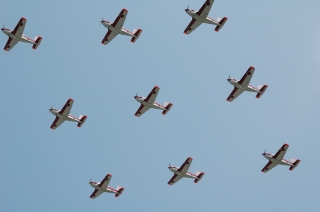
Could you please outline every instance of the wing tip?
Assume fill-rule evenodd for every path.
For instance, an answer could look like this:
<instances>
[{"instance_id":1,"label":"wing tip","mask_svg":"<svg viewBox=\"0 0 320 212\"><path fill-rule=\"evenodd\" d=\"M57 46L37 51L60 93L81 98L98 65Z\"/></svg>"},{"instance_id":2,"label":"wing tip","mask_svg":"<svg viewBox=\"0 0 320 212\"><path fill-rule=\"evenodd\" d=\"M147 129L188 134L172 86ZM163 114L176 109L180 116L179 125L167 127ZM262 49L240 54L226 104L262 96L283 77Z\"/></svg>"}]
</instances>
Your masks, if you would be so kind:
<instances>
[{"instance_id":1,"label":"wing tip","mask_svg":"<svg viewBox=\"0 0 320 212\"><path fill-rule=\"evenodd\" d=\"M70 101L75 101L71 98L67 99Z\"/></svg>"},{"instance_id":2,"label":"wing tip","mask_svg":"<svg viewBox=\"0 0 320 212\"><path fill-rule=\"evenodd\" d=\"M154 86L154 88L158 88L159 90L159 87L158 86Z\"/></svg>"},{"instance_id":3,"label":"wing tip","mask_svg":"<svg viewBox=\"0 0 320 212\"><path fill-rule=\"evenodd\" d=\"M21 16L21 20L26 20L26 18L22 17Z\"/></svg>"},{"instance_id":4,"label":"wing tip","mask_svg":"<svg viewBox=\"0 0 320 212\"><path fill-rule=\"evenodd\" d=\"M191 157L189 157L186 159L193 160L193 158Z\"/></svg>"},{"instance_id":5,"label":"wing tip","mask_svg":"<svg viewBox=\"0 0 320 212\"><path fill-rule=\"evenodd\" d=\"M251 69L253 68L254 69L256 68L253 66L248 67Z\"/></svg>"},{"instance_id":6,"label":"wing tip","mask_svg":"<svg viewBox=\"0 0 320 212\"><path fill-rule=\"evenodd\" d=\"M125 8L124 8L121 10L127 12L129 11Z\"/></svg>"}]
</instances>

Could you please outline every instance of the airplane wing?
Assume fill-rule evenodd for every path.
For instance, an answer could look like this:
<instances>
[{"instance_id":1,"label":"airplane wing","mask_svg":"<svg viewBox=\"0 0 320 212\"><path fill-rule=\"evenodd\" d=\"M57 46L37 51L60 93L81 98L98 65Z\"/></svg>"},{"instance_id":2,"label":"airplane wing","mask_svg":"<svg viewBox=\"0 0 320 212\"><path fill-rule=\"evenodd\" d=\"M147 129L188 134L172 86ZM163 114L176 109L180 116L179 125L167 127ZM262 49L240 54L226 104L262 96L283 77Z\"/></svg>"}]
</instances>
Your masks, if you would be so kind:
<instances>
[{"instance_id":1,"label":"airplane wing","mask_svg":"<svg viewBox=\"0 0 320 212\"><path fill-rule=\"evenodd\" d=\"M27 20L26 19L22 17L19 21L15 28L11 33L17 36L22 36L26 23Z\"/></svg>"},{"instance_id":2,"label":"airplane wing","mask_svg":"<svg viewBox=\"0 0 320 212\"><path fill-rule=\"evenodd\" d=\"M92 194L91 194L90 198L94 199L99 196L99 195L103 193L103 191L97 189L96 188Z\"/></svg>"},{"instance_id":3,"label":"airplane wing","mask_svg":"<svg viewBox=\"0 0 320 212\"><path fill-rule=\"evenodd\" d=\"M50 128L54 130L60 126L65 120L57 117L56 118L52 124Z\"/></svg>"},{"instance_id":4,"label":"airplane wing","mask_svg":"<svg viewBox=\"0 0 320 212\"><path fill-rule=\"evenodd\" d=\"M160 89L158 86L155 86L149 94L144 101L150 103L154 103L155 100L157 96Z\"/></svg>"},{"instance_id":5,"label":"airplane wing","mask_svg":"<svg viewBox=\"0 0 320 212\"><path fill-rule=\"evenodd\" d=\"M188 170L191 164L193 159L190 157L189 156L183 164L178 170L180 173L184 173L185 174Z\"/></svg>"},{"instance_id":6,"label":"airplane wing","mask_svg":"<svg viewBox=\"0 0 320 212\"><path fill-rule=\"evenodd\" d=\"M105 45L106 45L114 38L119 34L115 32L114 32L109 29L108 30L108 31L103 39L101 43Z\"/></svg>"},{"instance_id":7,"label":"airplane wing","mask_svg":"<svg viewBox=\"0 0 320 212\"><path fill-rule=\"evenodd\" d=\"M278 160L282 160L289 146L288 144L284 144L273 157L274 159Z\"/></svg>"},{"instance_id":8,"label":"airplane wing","mask_svg":"<svg viewBox=\"0 0 320 212\"><path fill-rule=\"evenodd\" d=\"M233 90L227 99L227 101L231 102L239 96L244 90L240 89L236 87L235 86Z\"/></svg>"},{"instance_id":9,"label":"airplane wing","mask_svg":"<svg viewBox=\"0 0 320 212\"><path fill-rule=\"evenodd\" d=\"M109 184L112 177L112 175L111 174L107 174L104 179L100 182L98 186L101 188L106 188Z\"/></svg>"},{"instance_id":10,"label":"airplane wing","mask_svg":"<svg viewBox=\"0 0 320 212\"><path fill-rule=\"evenodd\" d=\"M59 113L62 115L67 116L69 115L74 101L72 101L74 100L70 98L65 104L61 111Z\"/></svg>"},{"instance_id":11,"label":"airplane wing","mask_svg":"<svg viewBox=\"0 0 320 212\"><path fill-rule=\"evenodd\" d=\"M119 14L115 21L112 24L112 26L118 29L121 29L125 21L128 11L126 9L122 9L122 10Z\"/></svg>"},{"instance_id":12,"label":"airplane wing","mask_svg":"<svg viewBox=\"0 0 320 212\"><path fill-rule=\"evenodd\" d=\"M248 86L255 70L256 69L252 66L250 66L246 73L244 75L238 83L245 86Z\"/></svg>"},{"instance_id":13,"label":"airplane wing","mask_svg":"<svg viewBox=\"0 0 320 212\"><path fill-rule=\"evenodd\" d=\"M184 32L185 34L189 34L193 31L199 26L203 23L193 18L192 19L191 21L185 30Z\"/></svg>"},{"instance_id":14,"label":"airplane wing","mask_svg":"<svg viewBox=\"0 0 320 212\"><path fill-rule=\"evenodd\" d=\"M177 182L184 177L181 176L176 174L174 174L174 176L169 180L168 184L171 185L175 184Z\"/></svg>"},{"instance_id":15,"label":"airplane wing","mask_svg":"<svg viewBox=\"0 0 320 212\"><path fill-rule=\"evenodd\" d=\"M266 166L260 171L265 173L269 171L273 168L279 164L269 161L266 165Z\"/></svg>"},{"instance_id":16,"label":"airplane wing","mask_svg":"<svg viewBox=\"0 0 320 212\"><path fill-rule=\"evenodd\" d=\"M205 18L207 17L214 2L214 0L206 0L206 1L200 9L196 14L200 16Z\"/></svg>"},{"instance_id":17,"label":"airplane wing","mask_svg":"<svg viewBox=\"0 0 320 212\"><path fill-rule=\"evenodd\" d=\"M135 116L139 117L145 113L146 111L150 109L149 107L145 106L142 104L141 105L135 114Z\"/></svg>"},{"instance_id":18,"label":"airplane wing","mask_svg":"<svg viewBox=\"0 0 320 212\"><path fill-rule=\"evenodd\" d=\"M6 44L5 45L4 50L6 51L10 51L19 41L16 39L12 39L10 36Z\"/></svg>"}]
</instances>

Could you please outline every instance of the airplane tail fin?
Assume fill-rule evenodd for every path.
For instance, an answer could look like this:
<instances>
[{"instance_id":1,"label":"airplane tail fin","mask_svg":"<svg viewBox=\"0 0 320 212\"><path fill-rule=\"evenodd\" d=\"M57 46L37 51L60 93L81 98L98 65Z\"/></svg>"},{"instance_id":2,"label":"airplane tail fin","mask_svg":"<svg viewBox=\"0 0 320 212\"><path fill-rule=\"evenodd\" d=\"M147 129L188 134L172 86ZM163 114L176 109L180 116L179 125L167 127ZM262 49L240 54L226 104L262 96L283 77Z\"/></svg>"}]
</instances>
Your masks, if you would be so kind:
<instances>
[{"instance_id":1,"label":"airplane tail fin","mask_svg":"<svg viewBox=\"0 0 320 212\"><path fill-rule=\"evenodd\" d=\"M264 85L264 86L261 87L261 86L258 87L259 91L257 95L256 94L256 98L260 98L264 93L268 87L268 85Z\"/></svg>"},{"instance_id":2,"label":"airplane tail fin","mask_svg":"<svg viewBox=\"0 0 320 212\"><path fill-rule=\"evenodd\" d=\"M142 32L142 30L140 29L136 30L136 28L133 32L134 35L131 40L132 43L136 43L135 42L139 37Z\"/></svg>"},{"instance_id":3,"label":"airplane tail fin","mask_svg":"<svg viewBox=\"0 0 320 212\"><path fill-rule=\"evenodd\" d=\"M295 168L297 167L300 162L299 158L298 160L293 159L292 161L294 161L294 162L292 166L290 166L289 170L291 171Z\"/></svg>"},{"instance_id":4,"label":"airplane tail fin","mask_svg":"<svg viewBox=\"0 0 320 212\"><path fill-rule=\"evenodd\" d=\"M122 193L124 190L125 189L119 186L117 188L117 194L116 192L115 197L119 197Z\"/></svg>"},{"instance_id":5,"label":"airplane tail fin","mask_svg":"<svg viewBox=\"0 0 320 212\"><path fill-rule=\"evenodd\" d=\"M42 37L40 36L36 36L38 37L35 37L34 41L35 39L35 43L32 47L35 51L40 44L42 40Z\"/></svg>"},{"instance_id":6,"label":"airplane tail fin","mask_svg":"<svg viewBox=\"0 0 320 212\"><path fill-rule=\"evenodd\" d=\"M202 178L204 176L204 172L196 172L197 177L194 181L194 183L198 183Z\"/></svg>"},{"instance_id":7,"label":"airplane tail fin","mask_svg":"<svg viewBox=\"0 0 320 212\"><path fill-rule=\"evenodd\" d=\"M215 31L218 32L224 25L228 19L229 18L225 17L221 19L219 17L218 19L219 25L216 26Z\"/></svg>"},{"instance_id":8,"label":"airplane tail fin","mask_svg":"<svg viewBox=\"0 0 320 212\"><path fill-rule=\"evenodd\" d=\"M162 114L165 115L168 113L173 105L172 103L168 103L166 101L164 105L165 109L166 110L163 110Z\"/></svg>"},{"instance_id":9,"label":"airplane tail fin","mask_svg":"<svg viewBox=\"0 0 320 212\"><path fill-rule=\"evenodd\" d=\"M87 118L87 116L84 116L80 115L79 117L80 121L77 125L77 127L79 127L80 128L85 122Z\"/></svg>"}]
</instances>

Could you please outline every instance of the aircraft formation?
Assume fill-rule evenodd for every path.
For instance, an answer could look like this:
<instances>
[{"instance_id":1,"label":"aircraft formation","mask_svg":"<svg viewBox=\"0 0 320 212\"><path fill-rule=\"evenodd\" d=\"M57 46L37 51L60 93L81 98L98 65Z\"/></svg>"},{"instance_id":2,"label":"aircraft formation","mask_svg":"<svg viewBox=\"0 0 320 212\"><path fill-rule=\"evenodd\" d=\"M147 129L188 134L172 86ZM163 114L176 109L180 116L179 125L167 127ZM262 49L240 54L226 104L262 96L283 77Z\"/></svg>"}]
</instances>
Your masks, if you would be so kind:
<instances>
[{"instance_id":1,"label":"aircraft formation","mask_svg":"<svg viewBox=\"0 0 320 212\"><path fill-rule=\"evenodd\" d=\"M187 7L185 10L188 15L192 17L191 21L184 31L185 34L189 34L203 23L215 25L215 31L218 33L228 20L227 16L216 20L208 16L214 0L206 0L200 10L196 11ZM108 30L101 43L106 45L111 41L119 34L132 37L130 42L134 43L140 36L143 30L139 29L135 29L131 32L123 27L128 11L123 8L113 23L103 19L99 22L108 29ZM236 99L243 91L256 92L256 98L260 98L268 88L268 85L259 86L256 88L249 84L255 70L251 65L241 79L237 80L229 76L228 81L234 88L226 100L230 102ZM23 33L27 20L22 17L13 30L4 27L0 29L9 37L7 42L4 47L4 51L10 51L19 41L32 44L32 47L35 51L39 46L42 40L42 36L37 36L33 39L26 37ZM147 97L138 96L138 94L134 95L135 100L140 103L140 106L134 115L138 118L151 108L162 110L162 114L166 115L174 104L165 102L163 106L155 101L160 89L158 86L155 85ZM77 118L71 115L70 112L74 101L70 97L60 111L52 107L48 110L55 116L55 119L50 127L54 131L65 121L77 122L77 127L81 127L85 122L88 116L82 115ZM290 172L299 165L300 161L293 158L291 162L283 158L290 145L284 144L275 155L265 152L261 154L269 161L260 172L266 173L279 164L289 166ZM188 157L180 167L172 166L169 164L168 169L175 174L168 182L169 185L173 185L183 178L190 178L194 179L194 183L198 183L204 176L205 172L197 172L194 174L188 171L193 160L191 157ZM115 189L108 186L113 175L107 174L101 182L94 182L90 180L89 184L95 189L89 198L93 199L105 192L110 193L114 193L117 198L123 193L124 188L119 186Z\"/></svg>"}]
</instances>

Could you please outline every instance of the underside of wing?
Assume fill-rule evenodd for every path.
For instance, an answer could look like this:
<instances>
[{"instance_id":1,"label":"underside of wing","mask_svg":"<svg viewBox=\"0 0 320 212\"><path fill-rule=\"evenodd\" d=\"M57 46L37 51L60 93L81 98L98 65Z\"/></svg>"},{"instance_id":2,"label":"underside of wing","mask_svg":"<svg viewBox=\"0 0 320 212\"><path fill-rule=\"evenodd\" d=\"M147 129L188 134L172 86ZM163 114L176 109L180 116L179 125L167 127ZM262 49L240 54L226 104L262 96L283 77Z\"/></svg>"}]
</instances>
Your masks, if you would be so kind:
<instances>
[{"instance_id":1,"label":"underside of wing","mask_svg":"<svg viewBox=\"0 0 320 212\"><path fill-rule=\"evenodd\" d=\"M158 86L155 86L149 94L144 101L148 103L154 103L155 100L157 96L160 89Z\"/></svg>"},{"instance_id":2,"label":"underside of wing","mask_svg":"<svg viewBox=\"0 0 320 212\"><path fill-rule=\"evenodd\" d=\"M99 196L99 195L103 193L103 191L97 189L96 188L92 194L91 194L90 198L94 199Z\"/></svg>"},{"instance_id":3,"label":"underside of wing","mask_svg":"<svg viewBox=\"0 0 320 212\"><path fill-rule=\"evenodd\" d=\"M244 90L240 89L236 87L234 87L234 88L230 95L228 96L227 101L231 102L239 96Z\"/></svg>"},{"instance_id":4,"label":"underside of wing","mask_svg":"<svg viewBox=\"0 0 320 212\"><path fill-rule=\"evenodd\" d=\"M68 99L64 106L59 113L62 115L67 116L69 115L74 101L72 100L74 99L69 98L71 99Z\"/></svg>"},{"instance_id":5,"label":"underside of wing","mask_svg":"<svg viewBox=\"0 0 320 212\"><path fill-rule=\"evenodd\" d=\"M65 120L57 117L56 118L52 124L50 128L54 130L60 126L64 121Z\"/></svg>"},{"instance_id":6,"label":"underside of wing","mask_svg":"<svg viewBox=\"0 0 320 212\"><path fill-rule=\"evenodd\" d=\"M281 160L284 158L284 154L285 155L287 150L289 146L288 144L284 144L273 157L274 159Z\"/></svg>"},{"instance_id":7,"label":"underside of wing","mask_svg":"<svg viewBox=\"0 0 320 212\"><path fill-rule=\"evenodd\" d=\"M176 174L174 174L174 176L169 180L168 184L171 185L175 184L177 182L184 177L181 176Z\"/></svg>"},{"instance_id":8,"label":"underside of wing","mask_svg":"<svg viewBox=\"0 0 320 212\"><path fill-rule=\"evenodd\" d=\"M17 36L21 37L23 33L26 23L27 20L26 19L22 17L19 21L15 28L11 33Z\"/></svg>"},{"instance_id":9,"label":"underside of wing","mask_svg":"<svg viewBox=\"0 0 320 212\"><path fill-rule=\"evenodd\" d=\"M189 156L186 160L178 170L179 172L185 174L188 170L191 164L193 159L190 157Z\"/></svg>"},{"instance_id":10,"label":"underside of wing","mask_svg":"<svg viewBox=\"0 0 320 212\"><path fill-rule=\"evenodd\" d=\"M108 30L108 31L103 39L101 43L105 45L107 45L111 40L117 36L117 33L114 32L109 29Z\"/></svg>"},{"instance_id":11,"label":"underside of wing","mask_svg":"<svg viewBox=\"0 0 320 212\"><path fill-rule=\"evenodd\" d=\"M200 9L196 14L202 17L205 17L205 19L208 15L214 2L214 0L206 0L206 1Z\"/></svg>"},{"instance_id":12,"label":"underside of wing","mask_svg":"<svg viewBox=\"0 0 320 212\"><path fill-rule=\"evenodd\" d=\"M193 18L192 19L191 21L185 30L184 32L185 34L189 34L193 31L199 26L203 23L202 22L197 20Z\"/></svg>"},{"instance_id":13,"label":"underside of wing","mask_svg":"<svg viewBox=\"0 0 320 212\"><path fill-rule=\"evenodd\" d=\"M256 69L252 66L249 67L249 68L238 83L244 86L248 86L255 70Z\"/></svg>"},{"instance_id":14,"label":"underside of wing","mask_svg":"<svg viewBox=\"0 0 320 212\"><path fill-rule=\"evenodd\" d=\"M273 168L279 164L269 161L265 167L260 171L265 173L269 171Z\"/></svg>"},{"instance_id":15,"label":"underside of wing","mask_svg":"<svg viewBox=\"0 0 320 212\"><path fill-rule=\"evenodd\" d=\"M98 186L102 188L106 188L109 184L112 177L112 175L111 174L107 174L104 179L100 182Z\"/></svg>"},{"instance_id":16,"label":"underside of wing","mask_svg":"<svg viewBox=\"0 0 320 212\"><path fill-rule=\"evenodd\" d=\"M139 117L145 113L146 111L150 109L149 107L145 106L142 104L141 105L135 114L135 116Z\"/></svg>"},{"instance_id":17,"label":"underside of wing","mask_svg":"<svg viewBox=\"0 0 320 212\"><path fill-rule=\"evenodd\" d=\"M6 44L5 45L4 50L6 51L10 51L19 41L16 39L10 38L10 36Z\"/></svg>"},{"instance_id":18,"label":"underside of wing","mask_svg":"<svg viewBox=\"0 0 320 212\"><path fill-rule=\"evenodd\" d=\"M126 9L122 9L122 10L119 14L116 19L112 24L112 26L118 29L121 29L122 28L126 18L128 11Z\"/></svg>"}]
</instances>

